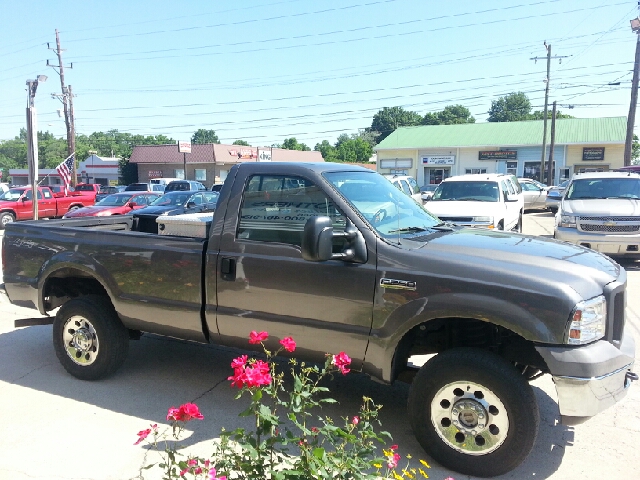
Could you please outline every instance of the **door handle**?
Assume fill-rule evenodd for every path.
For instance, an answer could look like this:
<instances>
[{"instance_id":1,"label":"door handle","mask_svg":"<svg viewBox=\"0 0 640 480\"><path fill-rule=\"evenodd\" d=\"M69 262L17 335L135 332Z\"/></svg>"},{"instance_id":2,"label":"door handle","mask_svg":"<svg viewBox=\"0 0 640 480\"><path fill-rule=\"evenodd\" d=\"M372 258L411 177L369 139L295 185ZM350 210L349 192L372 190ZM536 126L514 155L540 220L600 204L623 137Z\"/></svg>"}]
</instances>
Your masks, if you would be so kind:
<instances>
[{"instance_id":1,"label":"door handle","mask_svg":"<svg viewBox=\"0 0 640 480\"><path fill-rule=\"evenodd\" d=\"M223 258L221 261L221 265L220 269L221 273L221 278L225 280L231 281L235 281L236 269L236 263L235 259L231 258Z\"/></svg>"}]
</instances>

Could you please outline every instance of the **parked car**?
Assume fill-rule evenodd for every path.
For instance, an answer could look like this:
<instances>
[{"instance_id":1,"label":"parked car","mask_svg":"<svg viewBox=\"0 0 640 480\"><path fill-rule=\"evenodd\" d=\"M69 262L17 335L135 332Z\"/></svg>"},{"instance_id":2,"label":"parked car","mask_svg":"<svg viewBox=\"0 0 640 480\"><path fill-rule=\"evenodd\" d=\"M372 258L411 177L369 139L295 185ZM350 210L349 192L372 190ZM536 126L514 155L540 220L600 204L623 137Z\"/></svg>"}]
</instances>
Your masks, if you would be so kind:
<instances>
[{"instance_id":1,"label":"parked car","mask_svg":"<svg viewBox=\"0 0 640 480\"><path fill-rule=\"evenodd\" d=\"M122 215L128 213L132 210L139 209L148 205L160 196L158 193L146 192L123 192L110 195L94 205L89 207L84 207L68 213L63 216L63 218L71 218L91 216L99 216Z\"/></svg>"},{"instance_id":2,"label":"parked car","mask_svg":"<svg viewBox=\"0 0 640 480\"><path fill-rule=\"evenodd\" d=\"M194 191L207 190L205 186L201 183L197 181L187 180L177 180L169 183L165 188L164 192L179 191Z\"/></svg>"},{"instance_id":3,"label":"parked car","mask_svg":"<svg viewBox=\"0 0 640 480\"><path fill-rule=\"evenodd\" d=\"M167 185L173 181L177 181L182 179L176 178L154 178L149 180L149 184L152 186L161 185L162 187L163 188L156 190L155 188L151 191L164 191Z\"/></svg>"},{"instance_id":4,"label":"parked car","mask_svg":"<svg viewBox=\"0 0 640 480\"><path fill-rule=\"evenodd\" d=\"M406 194L411 197L419 203L423 205L423 200L421 192L419 187L416 181L413 177L404 175L384 175L391 183Z\"/></svg>"},{"instance_id":5,"label":"parked car","mask_svg":"<svg viewBox=\"0 0 640 480\"><path fill-rule=\"evenodd\" d=\"M535 209L542 210L546 209L547 186L532 179L524 178L518 178L518 181L522 188L524 199L524 210L531 210Z\"/></svg>"},{"instance_id":6,"label":"parked car","mask_svg":"<svg viewBox=\"0 0 640 480\"><path fill-rule=\"evenodd\" d=\"M124 191L125 186L108 186L102 185L97 195L96 196L96 202L98 202L103 199L112 194L117 193Z\"/></svg>"},{"instance_id":7,"label":"parked car","mask_svg":"<svg viewBox=\"0 0 640 480\"><path fill-rule=\"evenodd\" d=\"M219 195L219 192L203 191L173 191L165 194L154 201L149 206L136 210L132 210L129 214L134 216L137 222L137 230L150 233L158 233L158 227L155 219L161 215L178 215L191 213L214 212Z\"/></svg>"},{"instance_id":8,"label":"parked car","mask_svg":"<svg viewBox=\"0 0 640 480\"><path fill-rule=\"evenodd\" d=\"M575 175L571 181L560 204L559 212L556 216L556 225L554 231L554 238L587 247L605 254L636 257L640 257L640 174L619 172L594 172Z\"/></svg>"},{"instance_id":9,"label":"parked car","mask_svg":"<svg viewBox=\"0 0 640 480\"><path fill-rule=\"evenodd\" d=\"M420 187L421 195L423 202L427 201L432 197L433 193L438 186L438 184L427 184Z\"/></svg>"},{"instance_id":10,"label":"parked car","mask_svg":"<svg viewBox=\"0 0 640 480\"><path fill-rule=\"evenodd\" d=\"M97 195L102 185L96 184L82 183L78 183L74 188L70 195L78 197L85 197L89 199L93 203L95 203Z\"/></svg>"},{"instance_id":11,"label":"parked car","mask_svg":"<svg viewBox=\"0 0 640 480\"><path fill-rule=\"evenodd\" d=\"M64 197L65 195L65 190L64 185L49 185L54 197L57 198ZM69 187L67 192L71 193L74 191L73 187Z\"/></svg>"},{"instance_id":12,"label":"parked car","mask_svg":"<svg viewBox=\"0 0 640 480\"><path fill-rule=\"evenodd\" d=\"M442 220L460 225L476 227L484 227L492 229L522 231L522 216L524 209L524 197L522 193L518 193L512 176L500 174L468 174L448 178L442 181L429 201L425 203L425 208Z\"/></svg>"},{"instance_id":13,"label":"parked car","mask_svg":"<svg viewBox=\"0 0 640 480\"><path fill-rule=\"evenodd\" d=\"M0 183L0 193L3 193L9 190L9 184L5 183Z\"/></svg>"},{"instance_id":14,"label":"parked car","mask_svg":"<svg viewBox=\"0 0 640 480\"><path fill-rule=\"evenodd\" d=\"M550 187L547 193L545 201L546 208L555 214L558 210L562 197L564 194L565 190L569 183L569 180L565 180L556 186Z\"/></svg>"},{"instance_id":15,"label":"parked car","mask_svg":"<svg viewBox=\"0 0 640 480\"><path fill-rule=\"evenodd\" d=\"M146 183L134 183L127 185L124 190L124 191L128 192L131 191L141 191L148 192L152 191L151 186L150 184Z\"/></svg>"},{"instance_id":16,"label":"parked car","mask_svg":"<svg viewBox=\"0 0 640 480\"><path fill-rule=\"evenodd\" d=\"M17 220L31 220L34 218L33 213L33 201L32 188L29 186L21 186L17 187L13 187L0 195L0 229L4 228L6 224L11 223ZM42 186L37 188L38 210L38 218L58 218L69 212L94 203L94 201L88 197L79 197L69 196L55 197L49 186Z\"/></svg>"},{"instance_id":17,"label":"parked car","mask_svg":"<svg viewBox=\"0 0 640 480\"><path fill-rule=\"evenodd\" d=\"M213 184L210 190L213 191L219 192L222 188L223 184Z\"/></svg>"}]
</instances>

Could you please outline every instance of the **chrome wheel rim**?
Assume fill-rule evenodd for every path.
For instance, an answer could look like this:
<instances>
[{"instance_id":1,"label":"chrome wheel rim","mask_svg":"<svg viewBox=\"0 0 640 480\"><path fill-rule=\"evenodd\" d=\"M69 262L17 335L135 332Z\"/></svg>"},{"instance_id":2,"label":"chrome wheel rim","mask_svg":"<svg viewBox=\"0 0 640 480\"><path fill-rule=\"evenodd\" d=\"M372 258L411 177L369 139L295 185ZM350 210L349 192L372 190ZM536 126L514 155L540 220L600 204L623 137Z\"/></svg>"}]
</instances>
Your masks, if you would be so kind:
<instances>
[{"instance_id":1,"label":"chrome wheel rim","mask_svg":"<svg viewBox=\"0 0 640 480\"><path fill-rule=\"evenodd\" d=\"M75 363L81 366L87 366L94 363L99 352L99 343L95 328L87 319L81 316L71 316L65 323L63 329L63 341L67 355Z\"/></svg>"},{"instance_id":2,"label":"chrome wheel rim","mask_svg":"<svg viewBox=\"0 0 640 480\"><path fill-rule=\"evenodd\" d=\"M438 391L431 404L431 421L441 439L450 447L459 452L469 455L479 456L488 454L499 448L506 440L509 430L509 420L505 406L497 395L485 386L472 382L459 381L446 385Z\"/></svg>"},{"instance_id":3,"label":"chrome wheel rim","mask_svg":"<svg viewBox=\"0 0 640 480\"><path fill-rule=\"evenodd\" d=\"M9 215L5 215L1 217L1 222L3 226L9 223L11 223L13 222L13 218Z\"/></svg>"}]
</instances>

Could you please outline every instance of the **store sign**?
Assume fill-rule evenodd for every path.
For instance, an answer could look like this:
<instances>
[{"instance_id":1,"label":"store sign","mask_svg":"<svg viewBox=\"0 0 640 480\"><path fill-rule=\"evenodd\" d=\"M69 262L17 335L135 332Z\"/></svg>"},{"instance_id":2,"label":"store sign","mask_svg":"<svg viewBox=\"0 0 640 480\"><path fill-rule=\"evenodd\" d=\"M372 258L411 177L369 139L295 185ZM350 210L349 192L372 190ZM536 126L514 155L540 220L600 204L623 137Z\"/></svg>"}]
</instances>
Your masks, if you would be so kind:
<instances>
[{"instance_id":1,"label":"store sign","mask_svg":"<svg viewBox=\"0 0 640 480\"><path fill-rule=\"evenodd\" d=\"M271 149L265 150L258 149L258 161L263 162L268 162L272 161L272 154Z\"/></svg>"},{"instance_id":2,"label":"store sign","mask_svg":"<svg viewBox=\"0 0 640 480\"><path fill-rule=\"evenodd\" d=\"M191 143L187 141L179 141L178 144L179 149L179 153L191 153Z\"/></svg>"},{"instance_id":3,"label":"store sign","mask_svg":"<svg viewBox=\"0 0 640 480\"><path fill-rule=\"evenodd\" d=\"M604 153L605 147L584 147L583 150L582 161L604 160Z\"/></svg>"},{"instance_id":4,"label":"store sign","mask_svg":"<svg viewBox=\"0 0 640 480\"><path fill-rule=\"evenodd\" d=\"M517 160L517 151L513 150L502 150L498 151L479 151L479 160Z\"/></svg>"},{"instance_id":5,"label":"store sign","mask_svg":"<svg viewBox=\"0 0 640 480\"><path fill-rule=\"evenodd\" d=\"M422 163L426 165L453 165L455 162L455 156L451 155L447 156L448 155L441 155L439 156L428 156L422 157Z\"/></svg>"},{"instance_id":6,"label":"store sign","mask_svg":"<svg viewBox=\"0 0 640 480\"><path fill-rule=\"evenodd\" d=\"M148 176L149 179L158 178L162 178L163 176L163 172L160 170L150 170Z\"/></svg>"}]
</instances>

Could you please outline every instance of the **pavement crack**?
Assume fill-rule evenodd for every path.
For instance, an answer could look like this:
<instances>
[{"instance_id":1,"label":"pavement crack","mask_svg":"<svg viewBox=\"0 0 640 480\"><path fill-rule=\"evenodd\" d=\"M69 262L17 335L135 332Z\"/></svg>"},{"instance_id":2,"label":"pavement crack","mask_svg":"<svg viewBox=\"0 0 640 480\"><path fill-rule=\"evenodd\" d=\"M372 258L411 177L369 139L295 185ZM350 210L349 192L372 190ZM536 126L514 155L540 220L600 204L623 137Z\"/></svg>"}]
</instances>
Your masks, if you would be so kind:
<instances>
[{"instance_id":1,"label":"pavement crack","mask_svg":"<svg viewBox=\"0 0 640 480\"><path fill-rule=\"evenodd\" d=\"M204 397L215 389L221 384L227 380L228 379L224 378L219 381L215 383L212 387L208 389L194 399L192 403Z\"/></svg>"}]
</instances>

